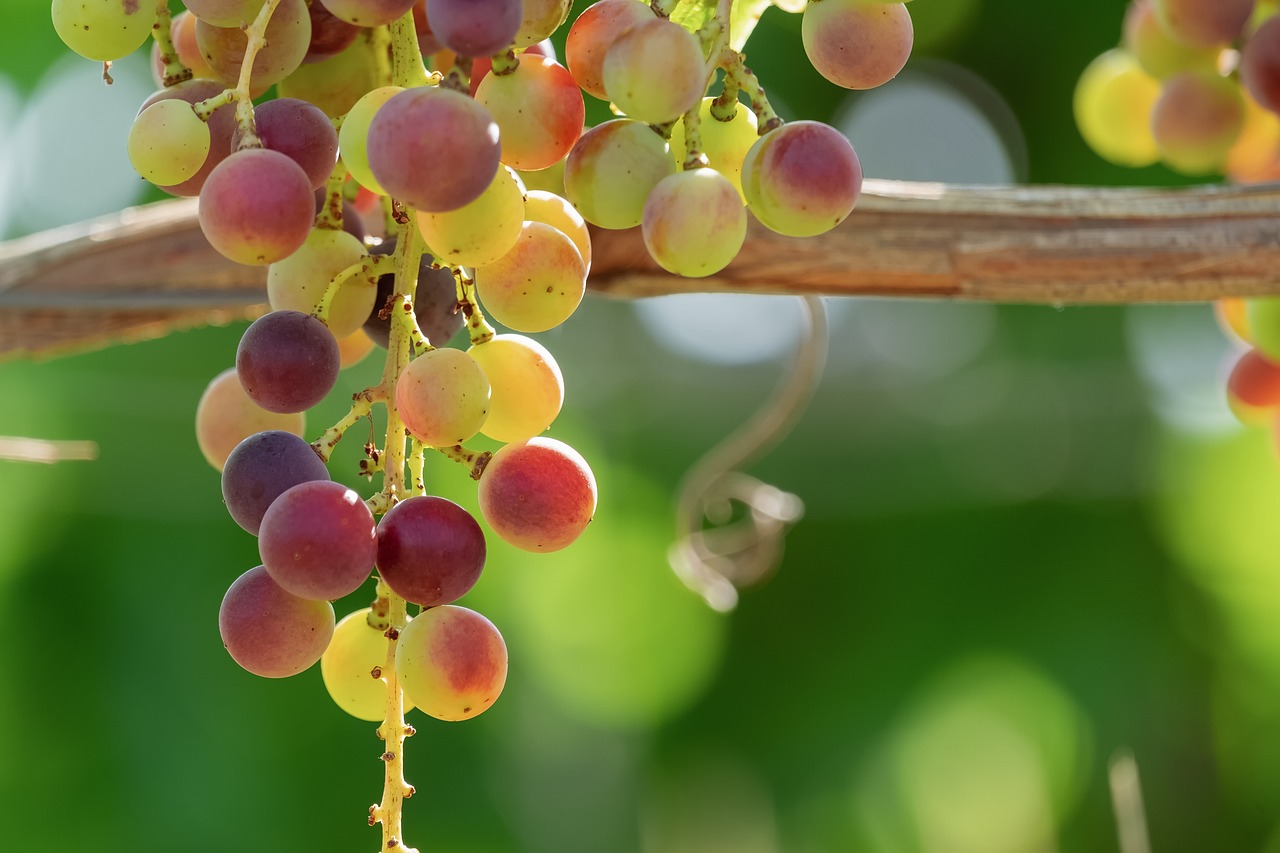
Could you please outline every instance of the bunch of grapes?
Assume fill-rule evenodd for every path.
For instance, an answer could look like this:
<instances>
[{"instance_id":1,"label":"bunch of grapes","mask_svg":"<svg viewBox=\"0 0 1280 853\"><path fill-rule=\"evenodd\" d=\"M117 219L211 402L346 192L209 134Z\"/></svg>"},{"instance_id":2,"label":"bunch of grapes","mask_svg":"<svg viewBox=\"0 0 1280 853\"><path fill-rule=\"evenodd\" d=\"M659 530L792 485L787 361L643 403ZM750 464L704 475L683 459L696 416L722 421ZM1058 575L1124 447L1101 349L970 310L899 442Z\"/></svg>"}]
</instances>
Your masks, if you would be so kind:
<instances>
[{"instance_id":1,"label":"bunch of grapes","mask_svg":"<svg viewBox=\"0 0 1280 853\"><path fill-rule=\"evenodd\" d=\"M1101 157L1120 165L1143 167L1160 161L1180 172L1192 175L1222 175L1240 184L1280 180L1280 3L1275 0L1132 0L1124 16L1121 45L1099 56L1083 72L1075 93L1075 117L1083 138ZM1227 380L1227 398L1232 410L1245 425L1269 425L1280 434L1280 298L1226 298L1214 305L1221 327L1242 349Z\"/></svg>"},{"instance_id":2,"label":"bunch of grapes","mask_svg":"<svg viewBox=\"0 0 1280 853\"><path fill-rule=\"evenodd\" d=\"M851 214L861 190L862 168L848 139L824 123L780 120L740 51L767 0L602 0L583 11L567 30L564 66L547 41L568 19L572 0L191 0L172 18L167 0L52 0L53 24L69 48L108 65L153 39L152 62L159 90L142 104L126 144L137 173L174 196L199 196L199 225L213 248L234 262L265 267L270 311L247 327L230 368L211 381L195 413L198 446L221 475L223 498L234 521L258 539L260 562L231 583L218 612L221 638L234 661L266 678L295 675L317 663L333 701L357 718L381 722L387 782L369 821L383 824L383 849L403 848L399 804L414 791L403 777L404 711L416 707L441 720L467 720L493 705L506 682L507 648L496 626L457 603L477 582L486 560L486 531L469 512L425 487L425 455L437 451L463 464L477 484L479 510L490 533L527 552L550 552L574 543L594 516L598 490L588 463L564 442L544 436L561 411L565 382L552 354L530 336L564 324L582 300L591 263L591 230L639 228L653 261L678 276L711 276L735 259L747 234L748 213L783 236L806 237L829 231ZM911 53L912 25L905 3L876 0L789 0L782 8L801 13L803 50L822 76L846 88L868 89L894 78ZM307 442L305 413L331 394L342 370L379 346L387 351L381 382L354 394L348 415ZM358 473L382 485L368 497L329 478L335 445L377 405L386 409L386 438L366 445ZM336 620L332 602L358 591L373 575L378 586L373 604ZM584 92L612 103L618 118L584 131ZM501 445L493 451L466 446L478 435ZM446 345L465 326L467 347Z\"/></svg>"}]
</instances>

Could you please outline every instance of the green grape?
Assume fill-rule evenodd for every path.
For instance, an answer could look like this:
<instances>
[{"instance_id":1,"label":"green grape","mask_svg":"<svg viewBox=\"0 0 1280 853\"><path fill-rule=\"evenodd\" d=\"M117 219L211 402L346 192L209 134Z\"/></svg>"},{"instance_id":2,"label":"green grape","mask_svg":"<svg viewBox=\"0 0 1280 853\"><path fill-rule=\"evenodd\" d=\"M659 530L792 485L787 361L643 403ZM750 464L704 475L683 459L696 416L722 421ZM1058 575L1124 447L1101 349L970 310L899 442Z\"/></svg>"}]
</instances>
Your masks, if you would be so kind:
<instances>
[{"instance_id":1,"label":"green grape","mask_svg":"<svg viewBox=\"0 0 1280 853\"><path fill-rule=\"evenodd\" d=\"M320 659L322 679L330 696L342 710L359 719L374 722L382 721L385 717L386 697L386 682L382 672L387 664L388 641L383 631L370 626L367 619L372 609L367 607L349 614L337 623L328 646ZM403 711L408 712L414 705L406 696Z\"/></svg>"},{"instance_id":2,"label":"green grape","mask_svg":"<svg viewBox=\"0 0 1280 853\"><path fill-rule=\"evenodd\" d=\"M1247 329L1252 333L1252 342L1255 348L1272 361L1280 361L1280 298L1257 298L1246 300Z\"/></svg>"},{"instance_id":3,"label":"green grape","mask_svg":"<svg viewBox=\"0 0 1280 853\"><path fill-rule=\"evenodd\" d=\"M728 178L742 196L741 170L744 158L758 137L758 122L753 111L741 102L736 102L736 111L730 121L720 121L713 116L711 110L714 98L704 98L701 103L699 128L702 150L711 168ZM677 164L683 164L686 157L686 144L684 134L684 122L683 118L673 126L669 142L672 154Z\"/></svg>"},{"instance_id":4,"label":"green grape","mask_svg":"<svg viewBox=\"0 0 1280 853\"><path fill-rule=\"evenodd\" d=\"M1086 144L1102 158L1118 165L1136 167L1151 165L1159 159L1159 151L1150 126L1151 115L1160 92L1159 83L1142 69L1131 53L1121 49L1113 49L1097 57L1086 67L1075 88L1073 103L1076 124Z\"/></svg>"},{"instance_id":5,"label":"green grape","mask_svg":"<svg viewBox=\"0 0 1280 853\"><path fill-rule=\"evenodd\" d=\"M380 79L376 56L363 39L357 39L354 43L335 55L316 61L305 62L276 86L279 97L304 100L319 108L332 119L346 115L362 96L379 85Z\"/></svg>"},{"instance_id":6,"label":"green grape","mask_svg":"<svg viewBox=\"0 0 1280 853\"><path fill-rule=\"evenodd\" d=\"M563 233L573 241L584 261L587 271L591 270L591 244L589 230L584 219L566 199L552 192L537 190L527 191L525 206L525 219L550 225Z\"/></svg>"},{"instance_id":7,"label":"green grape","mask_svg":"<svg viewBox=\"0 0 1280 853\"><path fill-rule=\"evenodd\" d=\"M519 236L524 215L525 195L523 184L512 169L503 165L497 171L488 188L477 198L459 208L442 212L419 211L416 216L419 229L434 255L443 263L452 266L476 267L493 262L510 250Z\"/></svg>"},{"instance_id":8,"label":"green grape","mask_svg":"<svg viewBox=\"0 0 1280 853\"><path fill-rule=\"evenodd\" d=\"M506 645L501 635L491 622L479 613L458 605L443 605L426 610L407 625L401 633L396 655L395 666L406 696L427 714L437 719L456 721L472 718L490 707L500 694L505 684L508 662Z\"/></svg>"},{"instance_id":9,"label":"green grape","mask_svg":"<svg viewBox=\"0 0 1280 853\"><path fill-rule=\"evenodd\" d=\"M588 222L609 229L631 228L641 223L645 201L653 187L661 180L676 171L667 143L644 123L628 119L620 119L604 123L584 133L567 156L564 176L565 196Z\"/></svg>"},{"instance_id":10,"label":"green grape","mask_svg":"<svg viewBox=\"0 0 1280 853\"><path fill-rule=\"evenodd\" d=\"M55 30L66 45L80 55L92 60L104 62L118 60L132 53L146 41L156 20L156 6L149 0L53 0L51 12Z\"/></svg>"},{"instance_id":11,"label":"green grape","mask_svg":"<svg viewBox=\"0 0 1280 853\"><path fill-rule=\"evenodd\" d=\"M1173 38L1160 22L1152 5L1145 0L1131 4L1126 13L1123 26L1123 46L1129 50L1146 72L1156 79L1163 79L1178 72L1188 70L1200 70L1211 71L1216 68L1221 47L1198 47L1183 43Z\"/></svg>"},{"instance_id":12,"label":"green grape","mask_svg":"<svg viewBox=\"0 0 1280 853\"><path fill-rule=\"evenodd\" d=\"M141 176L153 184L163 187L179 184L193 177L202 167L210 151L211 137L208 125L196 114L191 105L181 99L168 99L155 102L142 111L135 120L128 135L127 150L130 161Z\"/></svg>"},{"instance_id":13,"label":"green grape","mask_svg":"<svg viewBox=\"0 0 1280 853\"><path fill-rule=\"evenodd\" d=\"M538 435L547 429L559 413L564 397L564 384L560 369L549 351L539 343L523 335L503 334L470 348L469 353L483 370L491 385L490 413L481 430L485 435L502 442L518 441Z\"/></svg>"},{"instance_id":14,"label":"green grape","mask_svg":"<svg viewBox=\"0 0 1280 853\"><path fill-rule=\"evenodd\" d=\"M489 411L490 384L483 371L471 356L457 349L439 348L428 351L410 362L397 381L395 393L396 407L409 432L429 446L447 447L462 443L473 436L483 427Z\"/></svg>"},{"instance_id":15,"label":"green grape","mask_svg":"<svg viewBox=\"0 0 1280 853\"><path fill-rule=\"evenodd\" d=\"M475 276L477 292L484 307L494 319L510 328L523 332L542 332L560 325L576 310L585 293L586 267L579 251L570 238L554 227L539 222L525 221L514 247L496 261L476 269Z\"/></svg>"},{"instance_id":16,"label":"green grape","mask_svg":"<svg viewBox=\"0 0 1280 853\"><path fill-rule=\"evenodd\" d=\"M707 72L698 38L678 24L666 19L655 19L638 25L626 31L613 43L605 57L602 68L602 82L610 98L623 113L637 120L653 124L673 122L696 104L706 90ZM660 78L655 79L655 69L661 69Z\"/></svg>"},{"instance_id":17,"label":"green grape","mask_svg":"<svg viewBox=\"0 0 1280 853\"><path fill-rule=\"evenodd\" d=\"M655 187L645 206L642 228L644 241L651 257L669 272L688 277L704 277L720 271L736 257L746 238L747 216L740 194L726 177L710 168L700 168L671 175Z\"/></svg>"},{"instance_id":18,"label":"green grape","mask_svg":"<svg viewBox=\"0 0 1280 853\"><path fill-rule=\"evenodd\" d=\"M269 266L267 282L269 302L273 310L292 310L308 313L313 312L334 276L362 260L366 253L360 241L346 231L314 228L301 247L291 255ZM359 330L372 312L377 290L375 282L357 273L347 278L333 299L328 314L327 325L336 338L342 338Z\"/></svg>"},{"instance_id":19,"label":"green grape","mask_svg":"<svg viewBox=\"0 0 1280 853\"><path fill-rule=\"evenodd\" d=\"M380 106L405 89L395 86L385 86L371 90L358 99L347 114L339 133L339 147L342 160L352 176L360 185L380 195L387 194L374 176L368 162L367 141L369 127Z\"/></svg>"}]
</instances>

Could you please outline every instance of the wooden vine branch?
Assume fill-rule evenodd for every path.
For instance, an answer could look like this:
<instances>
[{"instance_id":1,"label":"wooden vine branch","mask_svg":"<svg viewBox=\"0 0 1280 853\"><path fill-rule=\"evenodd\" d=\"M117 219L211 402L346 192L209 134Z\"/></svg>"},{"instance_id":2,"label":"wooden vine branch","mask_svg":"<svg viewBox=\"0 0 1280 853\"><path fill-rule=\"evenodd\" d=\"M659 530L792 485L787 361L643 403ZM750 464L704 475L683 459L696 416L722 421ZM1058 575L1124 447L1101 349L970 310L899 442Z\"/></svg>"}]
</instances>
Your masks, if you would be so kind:
<instances>
[{"instance_id":1,"label":"wooden vine branch","mask_svg":"<svg viewBox=\"0 0 1280 853\"><path fill-rule=\"evenodd\" d=\"M781 238L754 223L740 257L720 274L706 279L683 279L663 272L648 258L639 231L594 231L590 289L623 299L686 292L909 296L1060 305L1210 300L1221 296L1280 294L1280 184L1171 190L1052 187L975 187L871 180L855 213L836 230L815 239ZM47 355L165 334L180 328L227 321L261 312L265 298L265 269L228 262L206 244L198 226L194 199L160 203L0 244L0 357Z\"/></svg>"}]
</instances>

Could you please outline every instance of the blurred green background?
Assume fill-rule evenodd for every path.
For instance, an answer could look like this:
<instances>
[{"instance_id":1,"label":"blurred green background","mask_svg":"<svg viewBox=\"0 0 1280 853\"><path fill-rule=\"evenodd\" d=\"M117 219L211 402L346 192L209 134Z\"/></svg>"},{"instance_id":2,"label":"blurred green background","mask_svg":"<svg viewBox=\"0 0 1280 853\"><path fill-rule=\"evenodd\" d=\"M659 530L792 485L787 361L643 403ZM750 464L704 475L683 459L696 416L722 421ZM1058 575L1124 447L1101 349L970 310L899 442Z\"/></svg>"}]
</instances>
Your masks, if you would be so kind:
<instances>
[{"instance_id":1,"label":"blurred green background","mask_svg":"<svg viewBox=\"0 0 1280 853\"><path fill-rule=\"evenodd\" d=\"M1222 396L1231 350L1205 306L1069 309L869 300L833 301L830 369L795 434L751 471L807 502L778 573L729 615L714 614L676 581L666 562L677 482L697 457L750 414L776 382L801 330L798 310L785 298L689 297L634 305L591 298L565 327L540 337L558 358L568 385L567 407L550 433L579 448L594 466L602 496L596 521L573 549L546 557L496 545L470 604L495 620L511 648L511 676L501 701L476 721L448 725L413 714L405 840L425 851L735 853L1100 851L1118 847L1106 774L1113 755L1135 755L1156 851L1280 850L1280 478L1271 436L1233 426ZM49 362L0 364L0 434L95 441L100 459L48 467L0 461L0 850L373 851L380 835L364 821L383 784L373 726L344 716L326 697L317 669L278 683L243 673L221 649L215 614L227 585L257 561L256 543L224 514L217 477L195 449L191 415L207 381L230 364L242 327L208 328ZM871 177L981 182L1180 183L1160 166L1136 173L1106 165L1084 148L1070 118L1071 86L1087 61L1119 40L1121 1L916 0L917 52L901 78L873 94L851 95L822 82L802 57L798 18L770 9L747 52L784 116L830 119L848 130ZM121 62L108 89L92 63L69 57L52 32L45 0L8 2L0 35L0 234L12 236L118 209L148 197L123 156L125 129L151 84L143 62ZM311 434L340 417L343 393L369 385L378 368L366 361L310 419ZM457 465L431 465L430 488L474 507L474 487ZM339 615L367 603L372 587L337 605Z\"/></svg>"}]
</instances>

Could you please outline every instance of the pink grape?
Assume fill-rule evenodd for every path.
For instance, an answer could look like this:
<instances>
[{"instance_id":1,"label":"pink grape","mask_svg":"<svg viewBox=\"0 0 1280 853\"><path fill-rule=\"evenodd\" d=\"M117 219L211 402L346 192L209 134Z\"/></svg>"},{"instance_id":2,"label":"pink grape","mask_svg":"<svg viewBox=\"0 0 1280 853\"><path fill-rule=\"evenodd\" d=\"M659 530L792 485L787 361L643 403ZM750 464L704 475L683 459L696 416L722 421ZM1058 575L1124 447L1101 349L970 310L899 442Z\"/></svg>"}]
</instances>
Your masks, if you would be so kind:
<instances>
[{"instance_id":1,"label":"pink grape","mask_svg":"<svg viewBox=\"0 0 1280 853\"><path fill-rule=\"evenodd\" d=\"M1126 12L1123 25L1123 45L1133 55L1144 70L1156 79L1162 79L1184 70L1214 70L1220 49L1216 47L1198 47L1181 42L1174 38L1160 21L1150 0L1134 0Z\"/></svg>"},{"instance_id":2,"label":"pink grape","mask_svg":"<svg viewBox=\"0 0 1280 853\"><path fill-rule=\"evenodd\" d=\"M305 0L282 0L271 18L266 30L266 45L257 53L252 68L252 83L255 91L261 91L282 80L300 66L307 53L311 38L311 21ZM202 56L220 80L234 85L239 77L248 41L246 33L237 26L219 27L201 20L197 24L196 35Z\"/></svg>"},{"instance_id":3,"label":"pink grape","mask_svg":"<svg viewBox=\"0 0 1280 853\"><path fill-rule=\"evenodd\" d=\"M230 454L223 469L221 482L223 498L230 515L247 532L257 535L264 515L273 501L286 490L302 482L331 479L327 467L312 447L303 439L286 431L272 430L258 433L245 439Z\"/></svg>"},{"instance_id":4,"label":"pink grape","mask_svg":"<svg viewBox=\"0 0 1280 853\"><path fill-rule=\"evenodd\" d=\"M313 480L293 486L277 497L263 516L259 532L259 551L267 572L285 590L300 597L321 600L334 600L354 592L370 575L374 567L377 545L374 517L357 493L339 483L326 480Z\"/></svg>"},{"instance_id":5,"label":"pink grape","mask_svg":"<svg viewBox=\"0 0 1280 853\"><path fill-rule=\"evenodd\" d=\"M522 22L523 8L521 0L427 0L426 7L427 18L434 36L449 49L464 56L488 56L503 52L511 46Z\"/></svg>"},{"instance_id":6,"label":"pink grape","mask_svg":"<svg viewBox=\"0 0 1280 853\"><path fill-rule=\"evenodd\" d=\"M170 34L178 60L191 71L195 78L211 78L215 76L201 54L196 39L195 30L198 19L188 11L183 11L171 16ZM162 85L165 74L165 69L161 57L159 45L153 41L152 56L152 64L153 76L157 85Z\"/></svg>"},{"instance_id":7,"label":"pink grape","mask_svg":"<svg viewBox=\"0 0 1280 853\"><path fill-rule=\"evenodd\" d=\"M311 21L311 37L304 60L305 64L315 63L336 56L348 48L361 33L361 28L353 25L335 16L318 0L312 0L308 7Z\"/></svg>"},{"instance_id":8,"label":"pink grape","mask_svg":"<svg viewBox=\"0 0 1280 853\"><path fill-rule=\"evenodd\" d=\"M279 586L261 565L242 575L230 586L222 601L218 615L219 630L224 646L235 661L246 670L259 676L277 678L294 675L307 669L319 660L332 637L335 621L332 605L327 601L311 600L293 595Z\"/></svg>"},{"instance_id":9,"label":"pink grape","mask_svg":"<svg viewBox=\"0 0 1280 853\"><path fill-rule=\"evenodd\" d=\"M654 19L628 29L610 47L603 61L602 80L606 92L619 109L630 117L651 124L659 124L674 121L698 103L706 90L707 73L700 43L697 37L680 25L666 19ZM661 68L661 84L654 80L654 68Z\"/></svg>"},{"instance_id":10,"label":"pink grape","mask_svg":"<svg viewBox=\"0 0 1280 853\"><path fill-rule=\"evenodd\" d=\"M1235 82L1211 73L1189 71L1177 74L1165 80L1151 116L1152 131L1163 160L1174 169L1191 174L1204 174L1219 170L1243 128L1245 113L1244 102L1239 87Z\"/></svg>"},{"instance_id":11,"label":"pink grape","mask_svg":"<svg viewBox=\"0 0 1280 853\"><path fill-rule=\"evenodd\" d=\"M501 160L512 168L532 171L548 167L565 157L581 134L586 108L578 86L567 70L550 58L526 55L513 72L501 76L490 74L482 79L475 94L476 100L488 108L498 126L502 141Z\"/></svg>"},{"instance_id":12,"label":"pink grape","mask_svg":"<svg viewBox=\"0 0 1280 853\"><path fill-rule=\"evenodd\" d=\"M1280 408L1280 365L1255 349L1249 349L1237 360L1230 373L1227 383L1228 402L1241 420L1249 423L1264 421L1273 417L1276 409Z\"/></svg>"},{"instance_id":13,"label":"pink grape","mask_svg":"<svg viewBox=\"0 0 1280 853\"><path fill-rule=\"evenodd\" d=\"M628 119L620 119L607 122L589 130L580 137L566 159L564 177L565 196L588 222L608 229L624 229L639 225L643 218L644 203L653 187L664 178L676 171L667 143L644 123Z\"/></svg>"},{"instance_id":14,"label":"pink grape","mask_svg":"<svg viewBox=\"0 0 1280 853\"><path fill-rule=\"evenodd\" d=\"M608 100L603 81L603 66L606 55L618 38L635 26L654 20L654 15L647 4L636 0L600 0L581 12L567 34L565 46L566 65L580 87L597 98Z\"/></svg>"},{"instance_id":15,"label":"pink grape","mask_svg":"<svg viewBox=\"0 0 1280 853\"><path fill-rule=\"evenodd\" d=\"M296 311L284 310L271 312L259 318L246 330L237 349L236 368L244 389L259 406L274 412L300 412L319 404L335 384L340 367L340 356L336 341L325 325L315 317Z\"/></svg>"},{"instance_id":16,"label":"pink grape","mask_svg":"<svg viewBox=\"0 0 1280 853\"><path fill-rule=\"evenodd\" d=\"M1249 93L1257 103L1274 113L1280 113L1280 16L1275 16L1263 23L1244 45L1241 55L1240 70L1241 81Z\"/></svg>"},{"instance_id":17,"label":"pink grape","mask_svg":"<svg viewBox=\"0 0 1280 853\"><path fill-rule=\"evenodd\" d=\"M254 402L244 390L236 370L233 366L218 374L207 386L198 403L195 418L195 431L197 444L203 456L215 470L222 471L229 456L239 443L253 434L268 430L282 430L301 436L305 428L305 415L301 413L278 413L267 411Z\"/></svg>"},{"instance_id":18,"label":"pink grape","mask_svg":"<svg viewBox=\"0 0 1280 853\"><path fill-rule=\"evenodd\" d=\"M410 622L401 632L396 654L396 671L406 696L425 713L437 719L455 721L472 718L489 708L497 699L505 685L508 663L507 649L502 636L491 622L479 613L456 605L445 605L424 611Z\"/></svg>"},{"instance_id":19,"label":"pink grape","mask_svg":"<svg viewBox=\"0 0 1280 853\"><path fill-rule=\"evenodd\" d=\"M1225 45L1235 40L1240 34L1253 11L1255 0L1154 0L1153 4L1159 19L1174 38L1189 45L1202 46Z\"/></svg>"},{"instance_id":20,"label":"pink grape","mask_svg":"<svg viewBox=\"0 0 1280 853\"><path fill-rule=\"evenodd\" d=\"M378 524L377 568L381 577L394 592L409 601L427 608L452 603L468 592L478 580L485 564L486 548L483 532L471 514L452 501L437 496L415 496L399 502L386 513Z\"/></svg>"},{"instance_id":21,"label":"pink grape","mask_svg":"<svg viewBox=\"0 0 1280 853\"><path fill-rule=\"evenodd\" d=\"M421 211L442 212L457 209L478 198L489 186L498 170L500 157L499 128L486 108L459 92L431 87L418 87L398 93L379 108L370 123L367 139L368 162L374 177L388 194Z\"/></svg>"},{"instance_id":22,"label":"pink grape","mask_svg":"<svg viewBox=\"0 0 1280 853\"><path fill-rule=\"evenodd\" d=\"M270 100L254 108L256 132L265 148L285 154L297 163L307 175L313 190L324 186L337 160L338 138L331 122L321 110L304 100L284 97ZM232 148L240 148L240 135L237 128L232 140Z\"/></svg>"},{"instance_id":23,"label":"pink grape","mask_svg":"<svg viewBox=\"0 0 1280 853\"><path fill-rule=\"evenodd\" d=\"M729 179L709 167L676 173L663 180L654 189L645 205L642 235L650 256L669 272L688 277L704 277L720 271L736 257L746 237L747 216L737 189Z\"/></svg>"},{"instance_id":24,"label":"pink grape","mask_svg":"<svg viewBox=\"0 0 1280 853\"><path fill-rule=\"evenodd\" d=\"M300 166L286 155L269 149L242 149L216 166L201 189L198 217L204 235L215 249L229 259L247 265L267 265L286 258L303 245L312 228L315 205L311 181Z\"/></svg>"},{"instance_id":25,"label":"pink grape","mask_svg":"<svg viewBox=\"0 0 1280 853\"><path fill-rule=\"evenodd\" d=\"M472 62L469 85L471 97L475 97L479 86L483 80L489 76L492 68L492 61L490 57L474 57ZM555 60L554 48L549 41L542 41L517 54L521 57L528 55L544 56Z\"/></svg>"},{"instance_id":26,"label":"pink grape","mask_svg":"<svg viewBox=\"0 0 1280 853\"><path fill-rule=\"evenodd\" d=\"M767 228L788 236L803 237L825 233L843 221L852 211L860 195L863 175L860 162L849 140L830 126L815 121L799 121L786 124L760 137L748 152L742 167L742 188L750 210Z\"/></svg>"},{"instance_id":27,"label":"pink grape","mask_svg":"<svg viewBox=\"0 0 1280 853\"><path fill-rule=\"evenodd\" d=\"M476 286L481 302L492 317L500 323L521 332L543 332L560 325L575 312L585 294L586 266L578 249L564 232L540 222L525 221L512 248L502 256L476 270Z\"/></svg>"},{"instance_id":28,"label":"pink grape","mask_svg":"<svg viewBox=\"0 0 1280 853\"><path fill-rule=\"evenodd\" d=\"M904 3L884 3L861 0L823 0L806 5L802 19L802 40L805 52L814 68L829 81L845 88L863 90L877 87L893 79L904 66L909 57L913 43L913 29L910 15Z\"/></svg>"},{"instance_id":29,"label":"pink grape","mask_svg":"<svg viewBox=\"0 0 1280 853\"><path fill-rule=\"evenodd\" d=\"M537 437L521 442L507 444L492 456L479 481L478 499L481 512L492 530L506 542L527 551L548 552L565 548L579 537L593 517L597 500L595 479L587 463L573 448L555 439Z\"/></svg>"},{"instance_id":30,"label":"pink grape","mask_svg":"<svg viewBox=\"0 0 1280 853\"><path fill-rule=\"evenodd\" d=\"M395 395L396 406L409 432L427 445L439 447L453 446L468 440L481 429L489 412L490 385L482 370L468 354L456 349L438 348L429 351L410 362L397 381Z\"/></svg>"}]
</instances>

